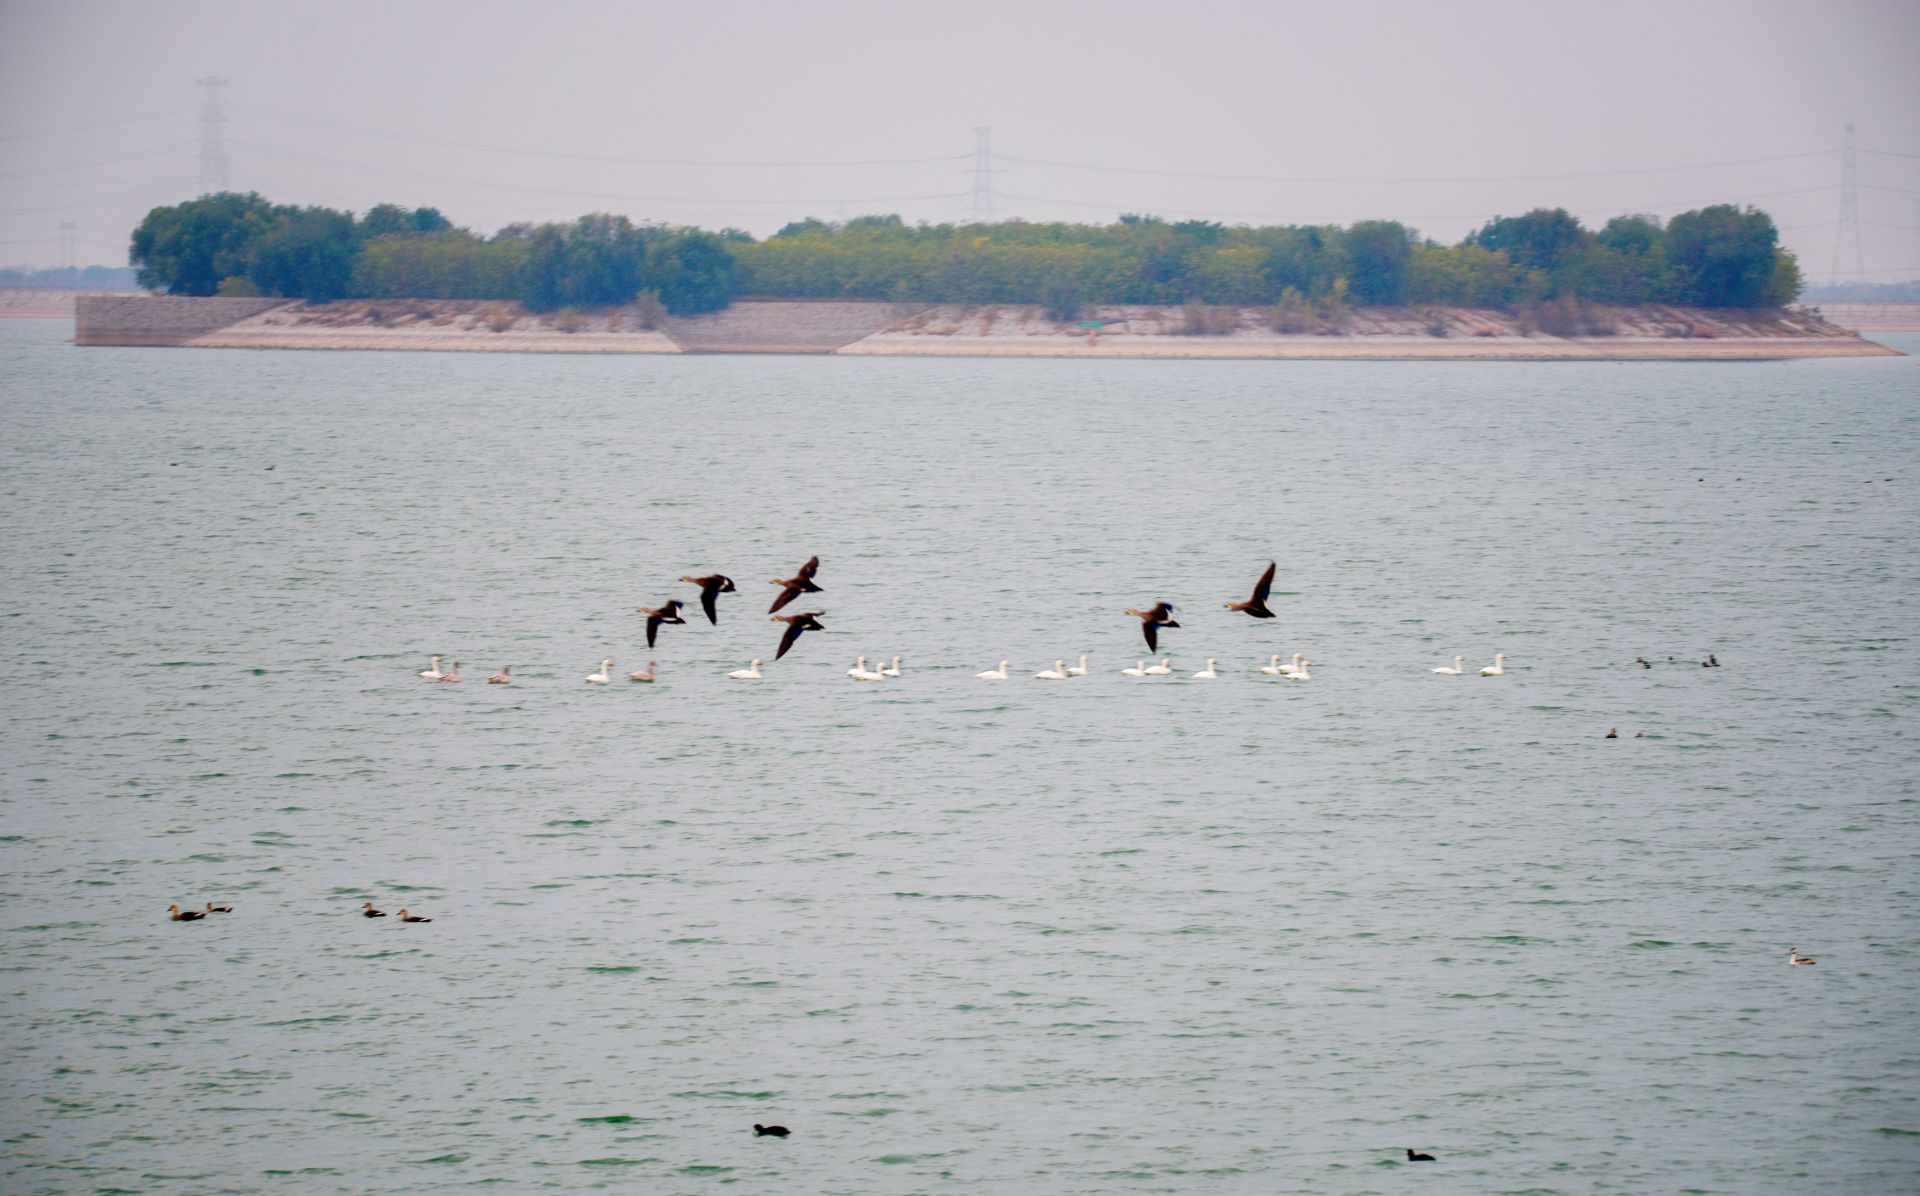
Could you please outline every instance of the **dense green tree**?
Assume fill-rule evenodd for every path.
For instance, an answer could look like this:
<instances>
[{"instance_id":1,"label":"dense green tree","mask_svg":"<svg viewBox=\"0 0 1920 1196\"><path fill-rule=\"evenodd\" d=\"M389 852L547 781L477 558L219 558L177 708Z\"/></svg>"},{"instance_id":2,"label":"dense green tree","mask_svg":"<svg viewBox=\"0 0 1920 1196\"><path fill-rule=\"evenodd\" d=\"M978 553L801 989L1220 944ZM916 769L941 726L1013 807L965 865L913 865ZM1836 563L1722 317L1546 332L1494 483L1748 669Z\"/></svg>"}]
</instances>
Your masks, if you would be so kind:
<instances>
[{"instance_id":1,"label":"dense green tree","mask_svg":"<svg viewBox=\"0 0 1920 1196\"><path fill-rule=\"evenodd\" d=\"M1404 225L1390 221L1364 221L1351 226L1342 239L1348 266L1348 278L1353 300L1364 305L1397 305L1406 302L1408 268L1411 251L1411 239Z\"/></svg>"},{"instance_id":2,"label":"dense green tree","mask_svg":"<svg viewBox=\"0 0 1920 1196\"><path fill-rule=\"evenodd\" d=\"M1466 243L1506 254L1511 261L1520 267L1552 272L1565 256L1592 238L1576 219L1563 209L1551 209L1536 209L1518 217L1498 217L1468 236Z\"/></svg>"},{"instance_id":3,"label":"dense green tree","mask_svg":"<svg viewBox=\"0 0 1920 1196\"><path fill-rule=\"evenodd\" d=\"M225 192L203 196L177 205L153 208L132 234L129 257L141 286L177 295L212 296L225 276L245 274L251 243L261 234L273 207L258 194Z\"/></svg>"},{"instance_id":4,"label":"dense green tree","mask_svg":"<svg viewBox=\"0 0 1920 1196\"><path fill-rule=\"evenodd\" d=\"M262 294L306 299L310 302L328 302L348 295L358 241L353 214L319 207L281 209L268 220L265 230L252 241L245 260L247 276Z\"/></svg>"},{"instance_id":5,"label":"dense green tree","mask_svg":"<svg viewBox=\"0 0 1920 1196\"><path fill-rule=\"evenodd\" d=\"M1792 296L1781 294L1788 281L1798 290L1797 266L1784 277L1778 266L1777 230L1768 214L1752 208L1741 209L1733 205L1717 205L1675 216L1667 227L1667 255L1675 276L1678 301L1690 304L1717 307L1756 308L1788 302Z\"/></svg>"},{"instance_id":6,"label":"dense green tree","mask_svg":"<svg viewBox=\"0 0 1920 1196\"><path fill-rule=\"evenodd\" d=\"M670 313L682 315L719 310L730 303L734 293L734 260L726 243L712 233L690 230L667 239L659 249L658 268L650 275L661 301Z\"/></svg>"}]
</instances>

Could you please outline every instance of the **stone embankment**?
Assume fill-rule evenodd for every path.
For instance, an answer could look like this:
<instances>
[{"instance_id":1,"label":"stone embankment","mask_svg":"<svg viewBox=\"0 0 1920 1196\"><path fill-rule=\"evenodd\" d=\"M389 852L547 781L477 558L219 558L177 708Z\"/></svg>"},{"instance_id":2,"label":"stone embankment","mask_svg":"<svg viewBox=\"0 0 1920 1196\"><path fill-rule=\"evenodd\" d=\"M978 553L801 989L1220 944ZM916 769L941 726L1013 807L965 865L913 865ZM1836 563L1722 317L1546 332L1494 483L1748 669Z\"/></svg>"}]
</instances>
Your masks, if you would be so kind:
<instances>
[{"instance_id":1,"label":"stone embankment","mask_svg":"<svg viewBox=\"0 0 1920 1196\"><path fill-rule=\"evenodd\" d=\"M1579 310L1578 319L1461 308L1362 308L1277 332L1266 309L1100 306L1061 322L1030 306L923 306L846 301L742 300L713 315L666 318L658 328L642 328L632 307L533 314L510 302L435 300L351 301L317 306L279 299L85 298L76 311L76 344L170 345L233 348L393 349L509 352L838 354L858 356L1018 356L1285 359L1483 359L1538 360L1731 359L1898 355L1810 311L1736 312L1660 307Z\"/></svg>"},{"instance_id":2,"label":"stone embankment","mask_svg":"<svg viewBox=\"0 0 1920 1196\"><path fill-rule=\"evenodd\" d=\"M138 297L141 292L85 292L70 290L0 288L0 318L70 318L74 316L78 299L85 295L127 297Z\"/></svg>"}]
</instances>

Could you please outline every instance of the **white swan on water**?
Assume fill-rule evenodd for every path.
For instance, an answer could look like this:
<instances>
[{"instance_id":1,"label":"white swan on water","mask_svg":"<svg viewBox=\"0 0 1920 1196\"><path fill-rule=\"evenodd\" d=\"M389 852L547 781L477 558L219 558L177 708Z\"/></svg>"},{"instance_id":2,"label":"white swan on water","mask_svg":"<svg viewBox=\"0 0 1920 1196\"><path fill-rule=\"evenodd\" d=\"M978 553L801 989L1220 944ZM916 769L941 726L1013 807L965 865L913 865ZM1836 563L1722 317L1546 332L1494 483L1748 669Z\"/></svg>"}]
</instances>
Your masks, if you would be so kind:
<instances>
[{"instance_id":1,"label":"white swan on water","mask_svg":"<svg viewBox=\"0 0 1920 1196\"><path fill-rule=\"evenodd\" d=\"M1282 675L1284 670L1279 666L1279 654L1272 654L1268 665L1261 667L1258 671L1264 675L1275 676Z\"/></svg>"},{"instance_id":2,"label":"white swan on water","mask_svg":"<svg viewBox=\"0 0 1920 1196\"><path fill-rule=\"evenodd\" d=\"M867 682L881 682L886 680L886 674L878 670L869 670L864 667L865 657L860 657L861 667L849 671L849 676L856 681Z\"/></svg>"},{"instance_id":3,"label":"white swan on water","mask_svg":"<svg viewBox=\"0 0 1920 1196\"><path fill-rule=\"evenodd\" d=\"M437 681L444 675L440 668L441 657L436 655L431 657L430 669L418 673L419 678Z\"/></svg>"},{"instance_id":4,"label":"white swan on water","mask_svg":"<svg viewBox=\"0 0 1920 1196\"><path fill-rule=\"evenodd\" d=\"M746 669L734 671L728 674L729 679L748 680L758 680L763 678L758 668L763 662L759 659L754 659Z\"/></svg>"},{"instance_id":5,"label":"white swan on water","mask_svg":"<svg viewBox=\"0 0 1920 1196\"><path fill-rule=\"evenodd\" d=\"M1146 668L1144 660L1136 662L1136 666L1121 670L1121 675L1131 677L1142 677L1146 675Z\"/></svg>"},{"instance_id":6,"label":"white swan on water","mask_svg":"<svg viewBox=\"0 0 1920 1196\"><path fill-rule=\"evenodd\" d=\"M866 672L866 657L859 656L855 665L847 671L847 676L857 678L862 673Z\"/></svg>"},{"instance_id":7,"label":"white swan on water","mask_svg":"<svg viewBox=\"0 0 1920 1196\"><path fill-rule=\"evenodd\" d=\"M1496 653L1494 663L1480 670L1480 676L1500 676L1505 674L1503 663L1505 658L1504 653Z\"/></svg>"},{"instance_id":8,"label":"white swan on water","mask_svg":"<svg viewBox=\"0 0 1920 1196\"><path fill-rule=\"evenodd\" d=\"M1068 677L1087 676L1087 662L1088 658L1086 654L1082 654L1079 659L1079 664L1076 666L1069 667L1065 670Z\"/></svg>"},{"instance_id":9,"label":"white swan on water","mask_svg":"<svg viewBox=\"0 0 1920 1196\"><path fill-rule=\"evenodd\" d=\"M901 676L901 665L902 657L894 655L890 664L881 668L879 672L890 678L896 678Z\"/></svg>"},{"instance_id":10,"label":"white swan on water","mask_svg":"<svg viewBox=\"0 0 1920 1196\"><path fill-rule=\"evenodd\" d=\"M1170 657L1163 657L1160 663L1152 666L1148 666L1144 671L1144 675L1160 676L1169 675L1174 671L1170 664Z\"/></svg>"},{"instance_id":11,"label":"white swan on water","mask_svg":"<svg viewBox=\"0 0 1920 1196\"><path fill-rule=\"evenodd\" d=\"M1311 661L1303 658L1298 658L1298 666L1292 673L1286 674L1291 679L1297 681L1308 681L1312 679L1309 670Z\"/></svg>"},{"instance_id":12,"label":"white swan on water","mask_svg":"<svg viewBox=\"0 0 1920 1196\"><path fill-rule=\"evenodd\" d=\"M607 659L601 663L600 671L589 675L584 678L587 683L604 685L609 683L611 666L614 661Z\"/></svg>"},{"instance_id":13,"label":"white swan on water","mask_svg":"<svg viewBox=\"0 0 1920 1196\"><path fill-rule=\"evenodd\" d=\"M1430 670L1434 675L1464 675L1463 665L1464 657L1456 655L1453 659L1453 667L1437 667Z\"/></svg>"},{"instance_id":14,"label":"white swan on water","mask_svg":"<svg viewBox=\"0 0 1920 1196\"><path fill-rule=\"evenodd\" d=\"M1214 658L1207 658L1207 665L1206 669L1193 673L1192 676L1197 679L1216 679L1217 675Z\"/></svg>"},{"instance_id":15,"label":"white swan on water","mask_svg":"<svg viewBox=\"0 0 1920 1196\"><path fill-rule=\"evenodd\" d=\"M1003 659L999 664L998 669L975 674L977 679L993 681L1006 680L1009 676L1008 669L1010 662Z\"/></svg>"},{"instance_id":16,"label":"white swan on water","mask_svg":"<svg viewBox=\"0 0 1920 1196\"><path fill-rule=\"evenodd\" d=\"M1052 669L1040 671L1033 675L1035 679L1048 680L1066 680L1068 675L1065 669L1064 660L1056 660L1055 664Z\"/></svg>"},{"instance_id":17,"label":"white swan on water","mask_svg":"<svg viewBox=\"0 0 1920 1196\"><path fill-rule=\"evenodd\" d=\"M1279 671L1282 676L1291 677L1301 670L1303 666L1303 655L1296 651L1291 657L1289 663L1279 666Z\"/></svg>"}]
</instances>

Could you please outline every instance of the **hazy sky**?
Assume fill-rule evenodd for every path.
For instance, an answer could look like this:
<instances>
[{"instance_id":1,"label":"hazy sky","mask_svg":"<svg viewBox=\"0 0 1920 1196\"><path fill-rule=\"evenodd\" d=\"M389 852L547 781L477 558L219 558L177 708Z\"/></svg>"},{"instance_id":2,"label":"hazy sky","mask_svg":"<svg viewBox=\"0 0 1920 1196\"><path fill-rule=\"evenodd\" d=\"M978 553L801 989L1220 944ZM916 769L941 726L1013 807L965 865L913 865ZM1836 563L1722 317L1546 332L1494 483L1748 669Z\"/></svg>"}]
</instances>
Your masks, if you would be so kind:
<instances>
[{"instance_id":1,"label":"hazy sky","mask_svg":"<svg viewBox=\"0 0 1920 1196\"><path fill-rule=\"evenodd\" d=\"M365 209L378 201L435 206L476 230L597 211L768 234L790 219L896 211L910 220L963 220L973 209L975 126L991 126L995 215L1098 222L1129 210L1257 224L1396 218L1449 243L1493 215L1563 205L1594 227L1622 211L1674 212L1715 202L1752 203L1771 211L1814 282L1834 268L1843 124L1858 125L1859 220L1869 280L1920 276L1920 10L1915 0L1360 3L962 2L715 3L284 0L275 3L0 0L0 264L59 265L58 222L74 221L78 263L124 264L127 234L149 207L200 191L200 75L225 75L229 186L283 201Z\"/></svg>"}]
</instances>

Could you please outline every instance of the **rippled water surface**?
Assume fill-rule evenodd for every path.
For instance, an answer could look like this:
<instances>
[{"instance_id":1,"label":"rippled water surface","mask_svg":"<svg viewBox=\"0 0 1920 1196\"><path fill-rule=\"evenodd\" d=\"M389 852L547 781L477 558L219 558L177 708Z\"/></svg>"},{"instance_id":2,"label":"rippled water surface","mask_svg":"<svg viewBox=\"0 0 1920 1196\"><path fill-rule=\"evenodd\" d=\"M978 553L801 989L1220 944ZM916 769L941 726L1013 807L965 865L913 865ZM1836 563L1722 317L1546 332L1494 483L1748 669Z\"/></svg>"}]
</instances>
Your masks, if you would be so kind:
<instances>
[{"instance_id":1,"label":"rippled water surface","mask_svg":"<svg viewBox=\"0 0 1920 1196\"><path fill-rule=\"evenodd\" d=\"M29 1192L1070 1192L1912 1191L1920 1165L1920 770L1915 751L1920 369L1912 358L1762 364L1236 363L585 357L72 349L61 322L0 322L6 564L0 1188ZM754 685L724 678L776 644L768 584L818 552L825 624ZM738 579L717 625L668 626L648 653L634 607L694 593L678 576L712 569ZM1161 598L1182 608L1165 642L1181 675L1135 683L1117 673L1144 655L1126 608ZM1223 611L1277 558L1274 621ZM862 686L844 675L857 654L906 658L901 679ZM1308 684L1259 677L1256 665L1299 650L1314 661ZM1503 651L1504 678L1432 676L1455 653L1476 669ZM418 681L430 652L465 662L462 685ZM1030 673L1086 652L1091 676L1049 685ZM429 926L358 918L363 900L431 915ZM171 924L167 905L235 904L207 923ZM1014 681L972 679L1007 657ZM612 656L615 685L581 681ZM654 658L658 684L623 680Z\"/></svg>"}]
</instances>

